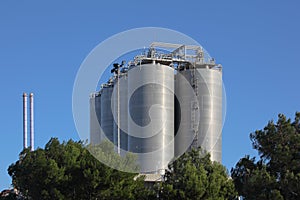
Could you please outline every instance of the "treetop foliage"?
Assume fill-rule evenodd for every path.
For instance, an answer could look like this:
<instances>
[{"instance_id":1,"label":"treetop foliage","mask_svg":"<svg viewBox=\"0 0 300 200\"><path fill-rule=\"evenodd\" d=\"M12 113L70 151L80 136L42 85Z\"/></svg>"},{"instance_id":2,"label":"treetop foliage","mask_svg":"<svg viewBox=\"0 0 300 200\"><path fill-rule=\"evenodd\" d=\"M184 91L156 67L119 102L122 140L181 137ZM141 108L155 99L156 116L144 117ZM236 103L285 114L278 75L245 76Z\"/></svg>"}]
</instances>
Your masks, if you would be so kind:
<instances>
[{"instance_id":1,"label":"treetop foliage","mask_svg":"<svg viewBox=\"0 0 300 200\"><path fill-rule=\"evenodd\" d=\"M169 164L168 169L164 177L164 181L158 186L159 196L162 199L208 199L215 200L234 199L237 195L234 186L233 181L229 177L227 173L226 168L219 163L210 161L210 155L202 151L200 147L197 149L193 149L182 156L173 162Z\"/></svg>"},{"instance_id":2,"label":"treetop foliage","mask_svg":"<svg viewBox=\"0 0 300 200\"><path fill-rule=\"evenodd\" d=\"M150 192L144 187L144 183L142 178L135 181L133 180L136 174L122 172L111 168L103 164L92 156L82 142L75 142L71 140L67 142L60 143L57 138L52 138L46 145L44 149L40 148L34 151L25 148L20 154L19 160L10 166L8 170L9 174L12 178L14 187L18 189L26 199L142 199ZM115 155L103 154L101 147L97 147L100 155L117 158ZM115 162L122 163L123 160L120 158ZM97 150L96 147L92 149ZM132 156L130 159L133 160Z\"/></svg>"},{"instance_id":3,"label":"treetop foliage","mask_svg":"<svg viewBox=\"0 0 300 200\"><path fill-rule=\"evenodd\" d=\"M218 163L210 161L210 156L199 149L195 149L186 153L178 159L169 164L169 168L166 173L162 178L164 181L156 184L152 187L146 186L144 182L144 177L133 173L125 173L109 167L98 161L93 155L102 156L101 160L106 159L116 165L123 165L129 167L129 169L137 169L135 163L136 158L132 155L127 155L122 158L112 151L113 146L109 142L105 142L99 145L93 146L87 146L80 142L71 141L60 143L57 138L52 138L46 145L44 149L40 148L34 151L30 151L26 149L20 153L20 159L9 167L8 171L13 180L14 187L20 191L24 199L132 199L217 199L233 199L236 195L232 180L228 176L225 167ZM133 162L129 165L128 166L128 162Z\"/></svg>"},{"instance_id":4,"label":"treetop foliage","mask_svg":"<svg viewBox=\"0 0 300 200\"><path fill-rule=\"evenodd\" d=\"M246 156L239 161L231 171L232 176L239 194L245 197L245 199L282 199L293 200L300 199L300 113L296 112L294 121L286 118L283 114L279 114L277 122L271 121L261 130L257 130L249 135L253 145L253 148L257 150L261 158L256 162L254 157Z\"/></svg>"}]
</instances>

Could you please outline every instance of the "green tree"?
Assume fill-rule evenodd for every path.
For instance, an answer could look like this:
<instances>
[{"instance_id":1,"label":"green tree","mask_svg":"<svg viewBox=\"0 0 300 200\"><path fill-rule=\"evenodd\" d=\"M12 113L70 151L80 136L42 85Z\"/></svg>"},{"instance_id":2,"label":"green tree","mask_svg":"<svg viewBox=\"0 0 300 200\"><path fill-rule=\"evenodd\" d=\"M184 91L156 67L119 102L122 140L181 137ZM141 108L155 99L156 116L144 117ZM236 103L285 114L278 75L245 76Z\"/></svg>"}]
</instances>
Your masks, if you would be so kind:
<instances>
[{"instance_id":1,"label":"green tree","mask_svg":"<svg viewBox=\"0 0 300 200\"><path fill-rule=\"evenodd\" d=\"M131 153L129 152L124 156L120 157L114 150L114 146L111 142L107 140L103 140L100 144L96 145L88 145L87 148L92 155L97 159L105 163L115 169L117 169L123 171L134 173L139 172L139 166L135 163L138 163L136 161L137 157Z\"/></svg>"},{"instance_id":2,"label":"green tree","mask_svg":"<svg viewBox=\"0 0 300 200\"><path fill-rule=\"evenodd\" d=\"M236 196L236 192L232 180L230 179L224 166L219 163L210 161L210 155L205 153L200 149L193 149L186 153L176 160L169 165L164 176L164 182L163 182L156 186L158 193L159 199L202 199L213 200L234 199Z\"/></svg>"},{"instance_id":3,"label":"green tree","mask_svg":"<svg viewBox=\"0 0 300 200\"><path fill-rule=\"evenodd\" d=\"M250 134L250 138L254 148L258 151L260 158L257 162L249 156L242 158L231 171L232 177L239 193L241 195L246 199L280 199L293 200L300 199L300 114L298 111L293 122L280 113L278 116L278 120L276 124L271 120L263 130L258 130Z\"/></svg>"},{"instance_id":4,"label":"green tree","mask_svg":"<svg viewBox=\"0 0 300 200\"><path fill-rule=\"evenodd\" d=\"M17 195L16 193L11 191L9 194L2 196L2 193L0 193L0 200L22 200L22 197Z\"/></svg>"},{"instance_id":5,"label":"green tree","mask_svg":"<svg viewBox=\"0 0 300 200\"><path fill-rule=\"evenodd\" d=\"M142 177L136 180L133 179L137 174L121 172L111 168L103 164L96 159L90 153L82 142L75 142L71 140L61 143L56 138L52 138L46 145L44 149L38 149L34 151L27 149L23 150L20 154L19 160L10 166L8 170L9 174L12 178L14 187L18 189L26 199L146 199L150 191L145 188ZM122 158L112 154L103 154L100 147L97 147L99 155L106 156L110 159L116 159L115 162L120 163L128 161L128 159L133 160L132 156L129 158ZM95 151L97 148L88 147Z\"/></svg>"}]
</instances>

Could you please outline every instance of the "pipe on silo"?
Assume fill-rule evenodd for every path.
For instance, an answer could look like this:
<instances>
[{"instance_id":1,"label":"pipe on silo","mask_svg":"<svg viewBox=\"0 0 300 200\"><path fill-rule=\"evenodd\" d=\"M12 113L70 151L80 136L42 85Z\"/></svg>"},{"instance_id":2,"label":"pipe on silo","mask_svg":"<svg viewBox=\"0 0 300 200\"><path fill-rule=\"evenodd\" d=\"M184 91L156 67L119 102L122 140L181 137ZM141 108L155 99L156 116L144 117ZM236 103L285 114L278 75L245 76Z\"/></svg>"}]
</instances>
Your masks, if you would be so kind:
<instances>
[{"instance_id":1,"label":"pipe on silo","mask_svg":"<svg viewBox=\"0 0 300 200\"><path fill-rule=\"evenodd\" d=\"M30 143L31 151L35 150L34 149L34 114L33 99L33 93L30 93Z\"/></svg>"},{"instance_id":2,"label":"pipe on silo","mask_svg":"<svg viewBox=\"0 0 300 200\"><path fill-rule=\"evenodd\" d=\"M27 148L27 94L25 93L23 93L23 147L24 149Z\"/></svg>"}]
</instances>

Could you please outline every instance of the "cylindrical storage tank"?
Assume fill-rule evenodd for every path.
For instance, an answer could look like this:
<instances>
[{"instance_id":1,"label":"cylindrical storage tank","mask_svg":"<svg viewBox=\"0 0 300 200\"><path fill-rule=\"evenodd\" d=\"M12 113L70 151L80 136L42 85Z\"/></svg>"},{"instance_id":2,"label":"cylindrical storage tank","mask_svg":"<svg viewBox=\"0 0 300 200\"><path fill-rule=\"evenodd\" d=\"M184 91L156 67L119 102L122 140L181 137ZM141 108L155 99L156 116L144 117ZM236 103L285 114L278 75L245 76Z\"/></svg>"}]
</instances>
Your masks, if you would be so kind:
<instances>
[{"instance_id":1,"label":"cylindrical storage tank","mask_svg":"<svg viewBox=\"0 0 300 200\"><path fill-rule=\"evenodd\" d=\"M90 96L90 143L94 145L97 144L99 144L101 141L101 97L100 93L95 93Z\"/></svg>"},{"instance_id":2,"label":"cylindrical storage tank","mask_svg":"<svg viewBox=\"0 0 300 200\"><path fill-rule=\"evenodd\" d=\"M196 94L198 102L198 107L194 106L193 102L189 101L189 103L186 102L180 105L181 113L180 130L178 131L179 137L176 136L175 141L175 151L176 156L180 156L183 152L183 141L189 140L196 135L193 142L192 146L200 146L205 150L211 154L211 160L221 162L222 160L222 71L218 68L210 68L206 66L200 65L193 69L187 69L177 72L181 75L186 78L194 90L194 94L187 94L185 88L187 83L181 84L180 82L176 82L176 95L183 96L187 99L195 94ZM197 119L192 115L195 113L195 109L199 109L200 115L199 123L195 124Z\"/></svg>"},{"instance_id":3,"label":"cylindrical storage tank","mask_svg":"<svg viewBox=\"0 0 300 200\"><path fill-rule=\"evenodd\" d=\"M211 153L211 160L215 161L222 162L222 125L223 127L222 118L222 73L221 69L216 69L198 68L197 71L199 76L198 89L200 94L199 98L200 110L200 119L198 139L198 144L206 150Z\"/></svg>"},{"instance_id":4,"label":"cylindrical storage tank","mask_svg":"<svg viewBox=\"0 0 300 200\"><path fill-rule=\"evenodd\" d=\"M111 107L112 94L113 90L113 85L107 84L108 85L103 85L103 87L101 91L101 127L103 132L103 136L104 136L109 140L112 142L113 142L113 115Z\"/></svg>"},{"instance_id":5,"label":"cylindrical storage tank","mask_svg":"<svg viewBox=\"0 0 300 200\"><path fill-rule=\"evenodd\" d=\"M113 130L114 136L114 143L117 148L118 146L118 127L120 130L120 145L121 155L122 155L126 154L123 152L128 150L128 133L127 135L128 129L128 124L127 119L128 115L127 92L128 79L127 78L127 73L121 73L119 79L119 85L117 80L115 79L114 85L113 98L113 102L112 106L113 110L114 122ZM118 104L119 106L119 112L120 116L119 117L120 121L119 123L119 127L117 126L118 116ZM118 87L119 89L119 103L118 100Z\"/></svg>"},{"instance_id":6,"label":"cylindrical storage tank","mask_svg":"<svg viewBox=\"0 0 300 200\"><path fill-rule=\"evenodd\" d=\"M175 96L177 100L175 103L175 128L176 126L175 133L175 157L179 157L188 150L190 150L193 141L195 137L196 132L198 131L198 127L192 125L195 124L195 120L192 119L195 114L194 110L192 108L194 107L193 104L197 103L197 97L193 94L194 90L192 87L190 80L191 79L189 71L181 71L177 73L175 79ZM196 121L197 125L199 124L199 120Z\"/></svg>"},{"instance_id":7,"label":"cylindrical storage tank","mask_svg":"<svg viewBox=\"0 0 300 200\"><path fill-rule=\"evenodd\" d=\"M128 73L128 104L129 102L128 119L129 145L129 151L135 153L138 157L138 164L142 173L157 173L159 170L166 169L168 164L174 156L174 69L168 66L160 64L143 64L131 68Z\"/></svg>"}]
</instances>

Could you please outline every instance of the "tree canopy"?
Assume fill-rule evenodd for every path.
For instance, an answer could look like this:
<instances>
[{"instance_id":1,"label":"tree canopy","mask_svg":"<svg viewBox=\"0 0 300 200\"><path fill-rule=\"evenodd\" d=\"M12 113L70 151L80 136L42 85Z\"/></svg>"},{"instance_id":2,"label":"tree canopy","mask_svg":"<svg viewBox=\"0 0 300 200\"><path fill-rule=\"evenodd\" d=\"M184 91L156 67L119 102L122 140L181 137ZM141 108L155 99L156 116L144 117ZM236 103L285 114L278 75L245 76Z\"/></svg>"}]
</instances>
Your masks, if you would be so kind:
<instances>
[{"instance_id":1,"label":"tree canopy","mask_svg":"<svg viewBox=\"0 0 300 200\"><path fill-rule=\"evenodd\" d=\"M155 184L153 188L145 188L143 176L137 178L137 173L125 173L109 167L100 162L96 158L106 161L111 166L119 167L128 171L135 171L139 168L135 163L136 158L131 154L121 157L113 151L113 147L108 141L96 146L85 145L81 142L71 141L60 143L57 138L52 138L46 145L44 149L40 148L34 151L25 148L20 154L18 161L9 166L8 171L12 179L13 186L20 192L25 199L209 199L214 200L235 199L237 195L243 196L245 200L276 199L296 200L300 199L300 113L296 113L294 121L280 114L276 123L272 120L262 129L249 134L254 148L258 151L259 159L248 155L241 159L231 171L232 180L228 175L226 169L221 164L210 160L210 155L204 152L200 148L191 150L169 164L168 168L162 177L163 181Z\"/></svg>"},{"instance_id":2,"label":"tree canopy","mask_svg":"<svg viewBox=\"0 0 300 200\"><path fill-rule=\"evenodd\" d=\"M255 157L246 156L239 161L231 171L231 174L239 194L243 196L246 199L280 199L293 200L300 199L300 113L298 112L295 116L295 120L287 119L283 114L279 114L277 123L270 121L262 130L258 130L250 134L250 138L253 144L253 148L257 150L260 157L258 161L256 161Z\"/></svg>"},{"instance_id":3,"label":"tree canopy","mask_svg":"<svg viewBox=\"0 0 300 200\"><path fill-rule=\"evenodd\" d=\"M21 152L18 161L10 166L8 170L10 176L12 176L12 180L14 187L18 189L26 199L145 199L150 191L144 187L143 177L136 180L133 179L137 174L122 172L111 168L103 164L93 157L85 147L82 142L76 142L69 140L68 142L60 143L57 138L52 138L46 145L44 149L40 148L34 151L30 151L26 149ZM111 155L101 152L101 147L98 147L99 155L118 158L116 155ZM120 163L127 161L126 155L123 161L122 158L115 162ZM132 156L128 159L132 160ZM94 152L97 149L93 148ZM108 145L106 142L104 145Z\"/></svg>"},{"instance_id":4,"label":"tree canopy","mask_svg":"<svg viewBox=\"0 0 300 200\"><path fill-rule=\"evenodd\" d=\"M169 168L163 177L163 182L157 184L150 188L145 186L144 181L144 177L133 173L125 173L109 167L98 161L95 157L105 156L100 159L110 161L111 166L118 165L127 167L128 170L136 170L135 157L129 154L122 158L112 151L114 147L109 142L105 142L97 146L87 146L80 142L71 141L60 143L57 138L52 138L46 145L44 149L40 148L34 151L27 149L23 150L20 154L19 160L11 165L8 170L13 181L13 185L22 195L26 199L209 199L214 200L233 199L236 195L232 180L228 176L225 167L218 163L210 161L210 155L205 153L199 148L186 153L176 160L169 164Z\"/></svg>"},{"instance_id":5,"label":"tree canopy","mask_svg":"<svg viewBox=\"0 0 300 200\"><path fill-rule=\"evenodd\" d=\"M219 163L210 161L210 155L202 151L201 148L197 148L185 153L179 158L170 164L169 165L164 176L164 181L157 186L158 193L159 199L199 199L214 200L235 199L237 194L235 190L233 182L228 175L226 169Z\"/></svg>"}]
</instances>

